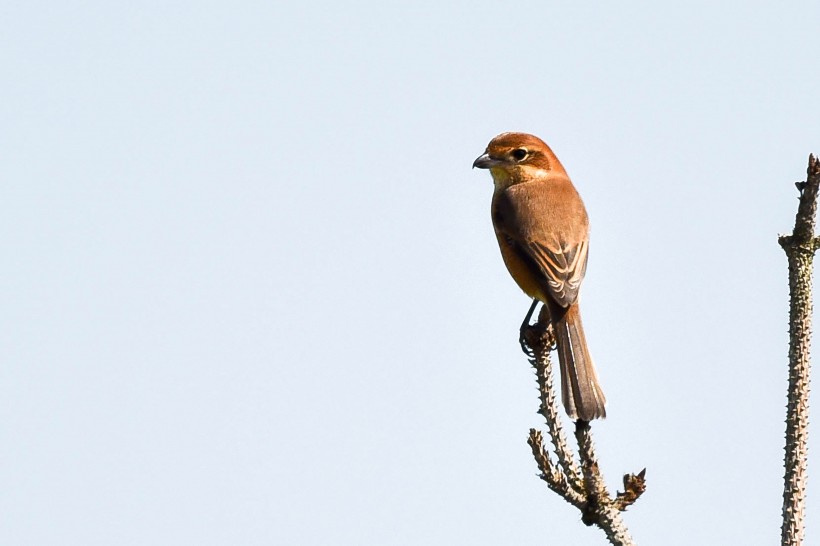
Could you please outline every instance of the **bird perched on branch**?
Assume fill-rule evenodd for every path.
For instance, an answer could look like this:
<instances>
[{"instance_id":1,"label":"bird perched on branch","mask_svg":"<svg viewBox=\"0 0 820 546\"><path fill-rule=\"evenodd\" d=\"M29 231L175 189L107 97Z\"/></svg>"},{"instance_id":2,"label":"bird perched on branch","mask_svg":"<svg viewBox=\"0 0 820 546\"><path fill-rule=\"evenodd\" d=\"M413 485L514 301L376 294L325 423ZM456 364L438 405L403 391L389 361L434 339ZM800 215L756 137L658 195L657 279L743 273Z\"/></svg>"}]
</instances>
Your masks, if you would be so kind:
<instances>
[{"instance_id":1,"label":"bird perched on branch","mask_svg":"<svg viewBox=\"0 0 820 546\"><path fill-rule=\"evenodd\" d=\"M586 341L578 305L579 288L587 266L589 222L584 205L561 163L546 143L537 137L526 133L508 132L494 137L482 155L475 160L472 166L490 170L495 187L492 202L492 221L503 259L509 272L520 288L534 300L523 326L527 325L538 301L542 302L548 309L556 340L561 372L562 401L569 418L587 421L605 417L605 399Z\"/></svg>"}]
</instances>

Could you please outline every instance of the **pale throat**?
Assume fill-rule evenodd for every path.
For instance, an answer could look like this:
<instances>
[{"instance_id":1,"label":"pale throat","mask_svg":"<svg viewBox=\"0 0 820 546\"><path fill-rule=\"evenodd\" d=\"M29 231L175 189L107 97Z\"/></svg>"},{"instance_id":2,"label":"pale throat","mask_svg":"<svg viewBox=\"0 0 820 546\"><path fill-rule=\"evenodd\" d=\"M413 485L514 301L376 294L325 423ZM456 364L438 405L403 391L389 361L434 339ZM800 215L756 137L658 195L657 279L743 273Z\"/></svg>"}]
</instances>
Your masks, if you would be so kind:
<instances>
[{"instance_id":1,"label":"pale throat","mask_svg":"<svg viewBox=\"0 0 820 546\"><path fill-rule=\"evenodd\" d=\"M496 192L501 191L513 185L523 182L546 178L555 174L550 170L528 165L520 165L513 174L501 167L494 167L490 169Z\"/></svg>"}]
</instances>

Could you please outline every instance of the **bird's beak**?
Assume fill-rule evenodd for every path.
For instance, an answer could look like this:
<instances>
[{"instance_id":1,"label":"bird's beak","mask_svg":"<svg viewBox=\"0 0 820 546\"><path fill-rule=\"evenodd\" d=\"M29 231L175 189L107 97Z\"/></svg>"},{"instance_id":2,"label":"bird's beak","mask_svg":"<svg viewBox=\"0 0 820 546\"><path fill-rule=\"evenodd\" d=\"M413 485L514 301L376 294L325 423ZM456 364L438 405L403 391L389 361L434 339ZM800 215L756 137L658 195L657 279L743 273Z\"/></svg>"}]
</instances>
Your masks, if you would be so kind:
<instances>
[{"instance_id":1,"label":"bird's beak","mask_svg":"<svg viewBox=\"0 0 820 546\"><path fill-rule=\"evenodd\" d=\"M477 168L488 169L498 165L501 163L499 160L491 158L489 154L485 153L477 158L474 162L472 166L474 168L479 167Z\"/></svg>"}]
</instances>

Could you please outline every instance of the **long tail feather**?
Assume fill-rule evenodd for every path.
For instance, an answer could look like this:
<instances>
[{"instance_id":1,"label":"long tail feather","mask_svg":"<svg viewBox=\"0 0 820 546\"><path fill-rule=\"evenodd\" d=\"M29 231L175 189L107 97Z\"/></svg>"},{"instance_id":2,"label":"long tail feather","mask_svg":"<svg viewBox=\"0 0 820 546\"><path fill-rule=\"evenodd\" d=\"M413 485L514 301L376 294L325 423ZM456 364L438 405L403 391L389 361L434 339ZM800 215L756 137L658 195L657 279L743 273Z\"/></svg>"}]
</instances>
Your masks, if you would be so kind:
<instances>
[{"instance_id":1,"label":"long tail feather","mask_svg":"<svg viewBox=\"0 0 820 546\"><path fill-rule=\"evenodd\" d=\"M565 310L557 317L553 316L553 325L555 332L561 372L562 400L566 411L570 418L588 421L606 416L606 399L600 385L596 370L587 346L577 302Z\"/></svg>"}]
</instances>

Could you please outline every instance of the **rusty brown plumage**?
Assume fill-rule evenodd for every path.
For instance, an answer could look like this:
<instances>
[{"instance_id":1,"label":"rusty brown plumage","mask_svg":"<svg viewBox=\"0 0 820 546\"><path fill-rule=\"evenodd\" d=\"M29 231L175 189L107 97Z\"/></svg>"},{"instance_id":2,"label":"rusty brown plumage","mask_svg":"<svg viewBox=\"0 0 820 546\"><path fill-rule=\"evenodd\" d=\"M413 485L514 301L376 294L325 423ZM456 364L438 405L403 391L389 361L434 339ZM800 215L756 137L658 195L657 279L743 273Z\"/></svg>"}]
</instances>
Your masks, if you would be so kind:
<instances>
[{"instance_id":1,"label":"rusty brown plumage","mask_svg":"<svg viewBox=\"0 0 820 546\"><path fill-rule=\"evenodd\" d=\"M571 418L587 421L605 416L605 399L586 341L578 305L578 293L586 270L589 236L589 224L584 204L560 162L547 144L533 135L512 132L499 135L490 142L484 154L477 158L473 166L490 170L495 186L492 202L492 221L503 259L512 277L525 293L548 306L556 339L561 370L562 398L565 409Z\"/></svg>"}]
</instances>

